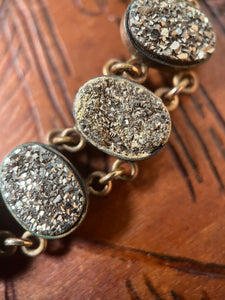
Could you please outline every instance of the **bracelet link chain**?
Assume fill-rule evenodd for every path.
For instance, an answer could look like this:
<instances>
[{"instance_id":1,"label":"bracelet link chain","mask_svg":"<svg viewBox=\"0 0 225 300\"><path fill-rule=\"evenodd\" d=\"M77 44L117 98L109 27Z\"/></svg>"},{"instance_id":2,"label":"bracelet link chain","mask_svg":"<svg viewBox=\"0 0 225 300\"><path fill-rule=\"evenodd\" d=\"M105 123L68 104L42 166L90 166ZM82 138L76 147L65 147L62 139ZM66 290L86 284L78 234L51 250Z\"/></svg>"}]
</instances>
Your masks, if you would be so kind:
<instances>
[{"instance_id":1,"label":"bracelet link chain","mask_svg":"<svg viewBox=\"0 0 225 300\"><path fill-rule=\"evenodd\" d=\"M69 127L71 128L61 129L54 129L49 133L47 138L48 142L51 146L55 146L60 150L64 150L75 153L83 149L85 145L85 141L83 137L79 134L76 128L77 127Z\"/></svg>"},{"instance_id":2,"label":"bracelet link chain","mask_svg":"<svg viewBox=\"0 0 225 300\"><path fill-rule=\"evenodd\" d=\"M21 238L18 238L14 236L11 232L7 231L0 231L0 256L9 256L13 255L17 251L18 247L21 247L22 252L28 256L33 257L34 257L44 252L47 246L47 240L33 235L29 232L28 231L24 232L24 233Z\"/></svg>"},{"instance_id":3,"label":"bracelet link chain","mask_svg":"<svg viewBox=\"0 0 225 300\"><path fill-rule=\"evenodd\" d=\"M112 168L112 170L108 173L107 173L100 171L96 171L92 173L91 174L88 178L87 181L88 191L89 189L90 194L97 196L104 196L108 195L112 188L112 180L119 180L127 182L132 180L137 176L138 172L138 167L136 163L128 161L125 161L118 159L113 163ZM129 167L129 171L125 170ZM99 189L97 186L98 184L100 187Z\"/></svg>"},{"instance_id":4,"label":"bracelet link chain","mask_svg":"<svg viewBox=\"0 0 225 300\"><path fill-rule=\"evenodd\" d=\"M103 75L118 75L136 82L137 83L141 84L145 82L147 78L148 74L148 66L141 62L136 58L131 58L126 62L116 59L112 59L110 60L104 65L103 70Z\"/></svg>"},{"instance_id":5,"label":"bracelet link chain","mask_svg":"<svg viewBox=\"0 0 225 300\"><path fill-rule=\"evenodd\" d=\"M198 78L195 72L191 71L185 71L174 75L173 80L173 86L172 88L168 87L162 87L156 90L155 94L163 100L167 108L170 112L175 110L178 106L180 101L180 97L179 99L180 94L191 94L195 92L198 87Z\"/></svg>"}]
</instances>

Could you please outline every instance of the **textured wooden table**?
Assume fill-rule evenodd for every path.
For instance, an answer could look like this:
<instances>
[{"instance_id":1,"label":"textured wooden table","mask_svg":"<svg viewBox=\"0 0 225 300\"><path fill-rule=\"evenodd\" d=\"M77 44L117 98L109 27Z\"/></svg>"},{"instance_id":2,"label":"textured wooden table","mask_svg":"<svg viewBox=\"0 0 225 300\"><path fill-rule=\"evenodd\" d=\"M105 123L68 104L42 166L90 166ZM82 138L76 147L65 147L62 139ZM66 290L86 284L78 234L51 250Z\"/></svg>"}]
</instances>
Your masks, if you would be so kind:
<instances>
[{"instance_id":1,"label":"textured wooden table","mask_svg":"<svg viewBox=\"0 0 225 300\"><path fill-rule=\"evenodd\" d=\"M197 70L201 82L198 91L191 97L183 97L181 106L172 115L174 127L172 136L167 147L152 159L139 163L140 173L137 179L131 183L123 184L118 182L114 184L112 193L106 198L91 198L88 214L81 227L68 238L50 243L46 253L32 260L19 254L11 258L5 258L0 260L0 299L29 300L119 299L192 300L225 300L225 101L224 73L225 61L224 55L225 47L225 3L221 0L201 2L203 8L214 24L217 35L217 51L211 60ZM0 125L1 134L0 153L1 159L16 145L30 141L45 141L46 134L51 128L73 126L72 109L73 98L77 89L90 78L101 75L102 66L110 58L128 58L128 54L122 45L119 32L119 21L129 1L123 0L2 0L0 8L0 108L1 112ZM91 147L87 147L75 160L84 177L93 169L108 169L112 161ZM10 229L16 233L21 231L1 206L0 229ZM153 89L166 79L155 70L149 70L149 84Z\"/></svg>"}]
</instances>

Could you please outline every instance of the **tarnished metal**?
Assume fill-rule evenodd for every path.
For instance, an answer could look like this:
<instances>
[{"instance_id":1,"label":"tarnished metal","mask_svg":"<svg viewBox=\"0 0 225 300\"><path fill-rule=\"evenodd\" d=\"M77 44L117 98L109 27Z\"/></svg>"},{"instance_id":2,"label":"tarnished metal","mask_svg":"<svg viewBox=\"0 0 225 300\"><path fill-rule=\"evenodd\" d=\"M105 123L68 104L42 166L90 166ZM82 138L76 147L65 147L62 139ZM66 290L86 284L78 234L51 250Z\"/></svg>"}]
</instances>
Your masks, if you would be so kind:
<instances>
[{"instance_id":1,"label":"tarnished metal","mask_svg":"<svg viewBox=\"0 0 225 300\"><path fill-rule=\"evenodd\" d=\"M12 237L6 238L4 242L5 246L20 246L29 247L33 246L33 242L29 240L27 240L20 238Z\"/></svg>"},{"instance_id":2,"label":"tarnished metal","mask_svg":"<svg viewBox=\"0 0 225 300\"><path fill-rule=\"evenodd\" d=\"M139 83L143 83L146 81L148 74L148 67L143 63L139 60L135 58L130 58L127 62L123 62L119 60L115 59L110 60L104 65L103 70L103 75L118 75L136 82Z\"/></svg>"},{"instance_id":3,"label":"tarnished metal","mask_svg":"<svg viewBox=\"0 0 225 300\"><path fill-rule=\"evenodd\" d=\"M108 182L114 180L112 179L117 179L119 177L124 173L124 170L120 168L121 169L117 168L119 169L116 169L108 173L104 176L99 179L99 183L102 184L104 184Z\"/></svg>"},{"instance_id":4,"label":"tarnished metal","mask_svg":"<svg viewBox=\"0 0 225 300\"><path fill-rule=\"evenodd\" d=\"M113 163L112 167L112 171L114 171L122 169L123 171L123 173L122 174L117 176L116 179L123 181L128 181L132 180L137 176L138 172L138 167L137 163L128 161L125 161L118 159ZM124 167L122 167L123 165L125 166L127 165L130 170L131 171L126 171Z\"/></svg>"},{"instance_id":5,"label":"tarnished metal","mask_svg":"<svg viewBox=\"0 0 225 300\"><path fill-rule=\"evenodd\" d=\"M37 256L44 252L47 246L47 240L33 235L30 232L26 231L22 236L21 240L32 243L29 245L25 244L21 246L21 248L22 252L28 256L33 257ZM35 241L37 241L37 246L33 245L35 244Z\"/></svg>"},{"instance_id":6,"label":"tarnished metal","mask_svg":"<svg viewBox=\"0 0 225 300\"><path fill-rule=\"evenodd\" d=\"M179 96L181 95L179 94L190 94L196 91L196 90L198 86L198 79L196 73L192 71L188 71L184 72L181 72L177 74L174 75L173 80L173 86L172 88L166 87L162 87L156 90L155 94L163 100L168 110L168 111L172 111L176 109L178 107L180 100Z\"/></svg>"},{"instance_id":7,"label":"tarnished metal","mask_svg":"<svg viewBox=\"0 0 225 300\"><path fill-rule=\"evenodd\" d=\"M47 139L49 144L53 146L55 146L60 150L66 150L74 153L79 151L83 149L85 145L85 142L83 138L78 132L75 126L70 128L62 129L53 129L48 135Z\"/></svg>"},{"instance_id":8,"label":"tarnished metal","mask_svg":"<svg viewBox=\"0 0 225 300\"><path fill-rule=\"evenodd\" d=\"M100 183L100 179L105 177L106 175L107 177L107 173L100 171L96 171L92 173L91 173L87 180L87 185L89 193L96 196L105 196L109 194L112 188L112 181L110 180L106 182L102 183ZM98 181L102 187L101 189L97 189L94 185L94 182L95 180L99 180Z\"/></svg>"},{"instance_id":9,"label":"tarnished metal","mask_svg":"<svg viewBox=\"0 0 225 300\"><path fill-rule=\"evenodd\" d=\"M184 72L180 72L174 75L173 80L173 86L175 87L180 85L181 87L182 85L182 89L183 90L179 91L185 94L190 94L194 93L197 89L199 85L199 82L197 74L193 71L188 71Z\"/></svg>"},{"instance_id":10,"label":"tarnished metal","mask_svg":"<svg viewBox=\"0 0 225 300\"><path fill-rule=\"evenodd\" d=\"M5 245L5 240L7 240L9 238L14 238L14 235L10 231L0 230L0 256L9 256L14 255L18 247L16 246L18 245Z\"/></svg>"}]
</instances>

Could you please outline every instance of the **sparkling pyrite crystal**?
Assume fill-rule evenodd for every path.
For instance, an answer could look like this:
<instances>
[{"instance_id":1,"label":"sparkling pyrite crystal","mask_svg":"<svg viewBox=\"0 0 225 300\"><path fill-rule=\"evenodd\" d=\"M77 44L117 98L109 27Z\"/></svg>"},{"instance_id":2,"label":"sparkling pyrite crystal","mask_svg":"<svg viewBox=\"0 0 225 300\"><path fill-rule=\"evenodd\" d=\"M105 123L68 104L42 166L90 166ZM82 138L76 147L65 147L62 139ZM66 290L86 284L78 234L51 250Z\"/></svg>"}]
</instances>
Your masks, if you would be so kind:
<instances>
[{"instance_id":1,"label":"sparkling pyrite crystal","mask_svg":"<svg viewBox=\"0 0 225 300\"><path fill-rule=\"evenodd\" d=\"M129 6L127 10L121 26L122 37L126 46L131 53L143 58L145 62L153 66L167 66L175 68L186 68L195 66L207 60L215 50L216 37L211 24L206 16L198 9L190 4L186 1L174 0L134 0Z\"/></svg>"},{"instance_id":2,"label":"sparkling pyrite crystal","mask_svg":"<svg viewBox=\"0 0 225 300\"><path fill-rule=\"evenodd\" d=\"M93 79L89 81L80 88L76 96L74 104L74 113L77 129L84 138L99 149L113 156L123 159L132 161L146 159L158 152L165 144L169 137L171 129L171 121L169 113L159 97L157 97L145 87L129 80L118 76L101 76Z\"/></svg>"},{"instance_id":3,"label":"sparkling pyrite crystal","mask_svg":"<svg viewBox=\"0 0 225 300\"><path fill-rule=\"evenodd\" d=\"M1 165L0 174L0 185L2 197L6 205L14 217L26 230L31 232L36 235L46 238L58 238L67 235L79 225L86 211L87 205L87 197L84 186L77 172L65 157L51 147L38 143L27 143L16 148L8 154Z\"/></svg>"}]
</instances>

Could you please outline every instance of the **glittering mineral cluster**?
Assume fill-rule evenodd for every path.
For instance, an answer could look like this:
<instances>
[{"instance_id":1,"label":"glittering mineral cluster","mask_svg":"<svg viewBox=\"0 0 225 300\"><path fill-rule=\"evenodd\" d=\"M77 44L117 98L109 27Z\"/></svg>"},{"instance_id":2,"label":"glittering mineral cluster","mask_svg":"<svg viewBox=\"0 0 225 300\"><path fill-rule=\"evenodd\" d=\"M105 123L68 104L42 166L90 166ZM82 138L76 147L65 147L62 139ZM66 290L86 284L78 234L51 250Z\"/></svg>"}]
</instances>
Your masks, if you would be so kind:
<instances>
[{"instance_id":1,"label":"glittering mineral cluster","mask_svg":"<svg viewBox=\"0 0 225 300\"><path fill-rule=\"evenodd\" d=\"M168 112L162 101L147 89L140 85L118 76L103 76L88 81L77 93L74 106L74 114L78 129L83 136L96 147L114 156L130 160L138 160L150 157L166 143L169 137L171 128L171 120Z\"/></svg>"},{"instance_id":2,"label":"glittering mineral cluster","mask_svg":"<svg viewBox=\"0 0 225 300\"><path fill-rule=\"evenodd\" d=\"M86 201L86 197L80 181L74 171L64 159L53 150L48 147L41 144L32 143L22 145L13 150L4 160L1 167L1 194L7 206L11 212L24 228L40 236L49 237L56 237L64 234L71 230L77 223L81 217L85 209Z\"/></svg>"},{"instance_id":3,"label":"glittering mineral cluster","mask_svg":"<svg viewBox=\"0 0 225 300\"><path fill-rule=\"evenodd\" d=\"M185 1L173 0L135 0L131 5L129 9L128 22L128 26L130 34L134 42L140 46L142 50L147 51L156 56L171 60L187 62L198 62L206 60L214 52L216 37L213 29L207 17L199 10Z\"/></svg>"}]
</instances>

